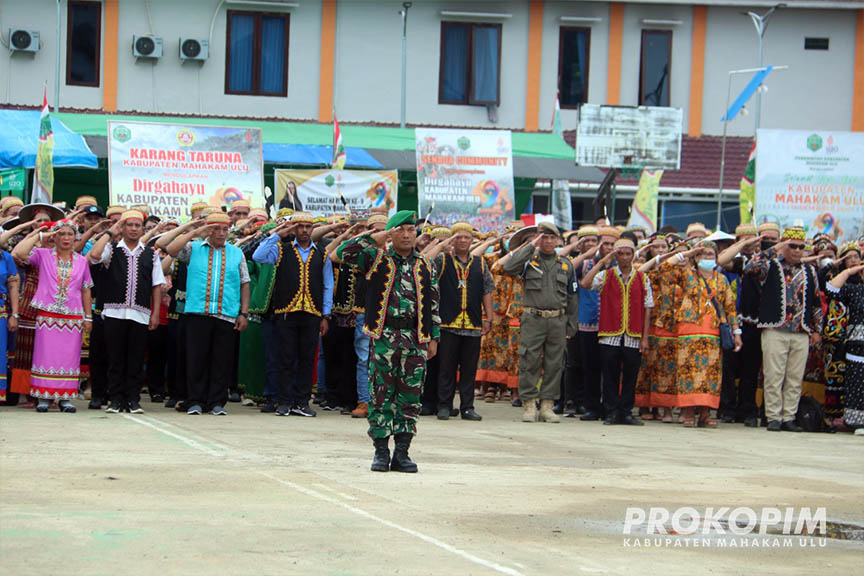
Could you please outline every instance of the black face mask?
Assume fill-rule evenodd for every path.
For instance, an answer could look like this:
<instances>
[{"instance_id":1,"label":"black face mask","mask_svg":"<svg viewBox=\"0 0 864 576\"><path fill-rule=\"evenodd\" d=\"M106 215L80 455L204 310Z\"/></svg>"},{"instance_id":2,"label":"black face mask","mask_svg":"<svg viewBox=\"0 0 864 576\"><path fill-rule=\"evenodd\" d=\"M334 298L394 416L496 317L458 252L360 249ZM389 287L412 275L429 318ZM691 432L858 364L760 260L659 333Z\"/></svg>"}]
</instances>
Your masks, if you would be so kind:
<instances>
[{"instance_id":1,"label":"black face mask","mask_svg":"<svg viewBox=\"0 0 864 576\"><path fill-rule=\"evenodd\" d=\"M760 243L760 247L762 251L765 251L773 247L776 243L777 242L771 241L763 241Z\"/></svg>"}]
</instances>

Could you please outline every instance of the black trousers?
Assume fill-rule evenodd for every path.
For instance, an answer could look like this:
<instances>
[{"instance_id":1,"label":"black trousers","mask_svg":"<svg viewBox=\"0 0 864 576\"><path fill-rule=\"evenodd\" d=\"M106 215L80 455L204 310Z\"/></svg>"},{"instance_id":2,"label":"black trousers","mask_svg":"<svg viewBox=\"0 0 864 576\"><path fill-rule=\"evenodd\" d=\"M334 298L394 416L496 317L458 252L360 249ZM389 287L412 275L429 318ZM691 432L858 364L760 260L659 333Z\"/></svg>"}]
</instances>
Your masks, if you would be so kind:
<instances>
[{"instance_id":1,"label":"black trousers","mask_svg":"<svg viewBox=\"0 0 864 576\"><path fill-rule=\"evenodd\" d=\"M353 408L357 403L357 387L356 376L357 358L354 346L354 328L331 325L327 334L323 339L324 356L326 360L325 380L326 386L326 395L328 402L337 406Z\"/></svg>"},{"instance_id":2,"label":"black trousers","mask_svg":"<svg viewBox=\"0 0 864 576\"><path fill-rule=\"evenodd\" d=\"M166 389L166 371L169 341L167 325L161 325L154 331L148 332L147 343L147 379L148 391L151 398L155 395L164 396Z\"/></svg>"},{"instance_id":3,"label":"black trousers","mask_svg":"<svg viewBox=\"0 0 864 576\"><path fill-rule=\"evenodd\" d=\"M187 354L188 405L198 404L207 411L217 405L224 406L228 398L228 389L230 385L230 371L234 364L233 353L236 336L233 323L210 316L196 315L188 315L186 340Z\"/></svg>"},{"instance_id":4,"label":"black trousers","mask_svg":"<svg viewBox=\"0 0 864 576\"><path fill-rule=\"evenodd\" d=\"M111 402L127 403L132 402L140 402L140 394L144 378L144 372L143 367L147 342L148 326L131 320L123 320L111 318L104 318L104 332L108 353L108 392Z\"/></svg>"},{"instance_id":5,"label":"black trousers","mask_svg":"<svg viewBox=\"0 0 864 576\"><path fill-rule=\"evenodd\" d=\"M582 357L580 347L580 339L578 335L567 339L565 374L564 386L562 388L561 402L573 401L574 407L583 406L585 401L584 396L583 374L582 367Z\"/></svg>"},{"instance_id":6,"label":"black trousers","mask_svg":"<svg viewBox=\"0 0 864 576\"><path fill-rule=\"evenodd\" d=\"M422 407L429 409L436 409L438 402L438 398L440 366L440 342L439 345L439 351L434 358L427 360L427 365L424 377L425 378L421 397Z\"/></svg>"},{"instance_id":7,"label":"black trousers","mask_svg":"<svg viewBox=\"0 0 864 576\"><path fill-rule=\"evenodd\" d=\"M168 327L169 340L174 350L173 362L169 362L167 385L169 397L179 401L185 400L188 394L187 371L187 327L188 315L180 314L178 319L170 321Z\"/></svg>"},{"instance_id":8,"label":"black trousers","mask_svg":"<svg viewBox=\"0 0 864 576\"><path fill-rule=\"evenodd\" d=\"M752 324L741 322L742 334L742 348L738 353L738 372L739 382L737 392L737 401L736 418L740 420L759 416L759 410L756 404L756 395L762 360L761 330Z\"/></svg>"},{"instance_id":9,"label":"black trousers","mask_svg":"<svg viewBox=\"0 0 864 576\"><path fill-rule=\"evenodd\" d=\"M602 365L601 352L597 332L580 331L578 334L582 363L584 399L584 404L586 411L602 416L603 412L601 377Z\"/></svg>"},{"instance_id":10,"label":"black trousers","mask_svg":"<svg viewBox=\"0 0 864 576\"><path fill-rule=\"evenodd\" d=\"M307 406L310 399L321 319L317 316L303 312L274 315L280 363L279 386L279 404Z\"/></svg>"},{"instance_id":11,"label":"black trousers","mask_svg":"<svg viewBox=\"0 0 864 576\"><path fill-rule=\"evenodd\" d=\"M718 415L723 417L730 416L734 418L737 412L737 390L735 381L738 370L738 354L731 350L721 350L722 358L722 364L721 389Z\"/></svg>"},{"instance_id":12,"label":"black trousers","mask_svg":"<svg viewBox=\"0 0 864 576\"><path fill-rule=\"evenodd\" d=\"M607 418L612 417L619 419L631 414L635 399L635 389L641 362L641 354L639 350L620 346L599 345L602 354L603 376L603 395ZM621 383L619 392L619 380Z\"/></svg>"},{"instance_id":13,"label":"black trousers","mask_svg":"<svg viewBox=\"0 0 864 576\"><path fill-rule=\"evenodd\" d=\"M91 399L106 401L108 400L108 368L109 362L107 346L105 335L104 321L100 314L93 314L93 324L90 336L89 359L91 394Z\"/></svg>"},{"instance_id":14,"label":"black trousers","mask_svg":"<svg viewBox=\"0 0 864 576\"><path fill-rule=\"evenodd\" d=\"M451 408L457 384L456 380L458 371L458 387L460 395L460 412L474 409L474 392L475 380L481 345L481 336L461 336L446 330L441 330L438 353L439 357L438 400L437 404L438 408Z\"/></svg>"}]
</instances>

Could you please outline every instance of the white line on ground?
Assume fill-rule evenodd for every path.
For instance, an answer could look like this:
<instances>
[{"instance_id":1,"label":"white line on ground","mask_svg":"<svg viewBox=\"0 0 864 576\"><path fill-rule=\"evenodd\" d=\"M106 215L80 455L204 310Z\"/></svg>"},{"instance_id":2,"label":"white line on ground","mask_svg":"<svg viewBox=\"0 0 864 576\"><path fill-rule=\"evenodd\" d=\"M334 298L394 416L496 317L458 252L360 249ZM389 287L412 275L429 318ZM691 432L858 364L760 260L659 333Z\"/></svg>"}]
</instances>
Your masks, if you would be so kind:
<instances>
[{"instance_id":1,"label":"white line on ground","mask_svg":"<svg viewBox=\"0 0 864 576\"><path fill-rule=\"evenodd\" d=\"M524 576L523 573L511 568L479 557L435 538L383 518L319 492L290 481L282 479L263 470L248 470L253 472L315 499L338 506L355 514L411 536L476 564L497 572L511 576ZM226 453L218 452L185 435L178 434L147 421L152 420L160 423L167 424L153 417L141 418L129 415L122 415L126 419L150 428L168 436L179 440L191 448L198 450L212 456L223 458L239 452L229 447L225 447Z\"/></svg>"},{"instance_id":2,"label":"white line on ground","mask_svg":"<svg viewBox=\"0 0 864 576\"><path fill-rule=\"evenodd\" d=\"M355 501L358 499L353 496L340 492L320 483L316 483L312 485L321 489L336 495L346 500Z\"/></svg>"}]
</instances>

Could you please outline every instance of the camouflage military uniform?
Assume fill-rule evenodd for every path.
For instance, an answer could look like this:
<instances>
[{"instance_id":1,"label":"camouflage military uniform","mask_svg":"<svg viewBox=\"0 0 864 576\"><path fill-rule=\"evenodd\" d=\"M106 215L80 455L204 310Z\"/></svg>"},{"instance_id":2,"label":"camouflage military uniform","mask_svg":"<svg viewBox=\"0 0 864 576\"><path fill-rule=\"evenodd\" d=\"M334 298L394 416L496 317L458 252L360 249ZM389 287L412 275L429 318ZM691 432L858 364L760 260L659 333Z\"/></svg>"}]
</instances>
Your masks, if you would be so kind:
<instances>
[{"instance_id":1,"label":"camouflage military uniform","mask_svg":"<svg viewBox=\"0 0 864 576\"><path fill-rule=\"evenodd\" d=\"M367 275L388 258L394 263L394 279L386 304L386 312L377 332L372 327L368 305L364 331L372 337L369 379L372 403L368 416L370 437L376 439L404 433L415 434L420 405L420 397L426 368L427 346L415 322L412 328L396 328L386 325L419 317L416 272L418 265L424 263L431 269L430 261L416 252L403 259L392 249L382 250L374 246L369 236L343 244L341 256L344 262L352 263L355 259L361 272ZM429 285L423 289L423 297L431 300L431 325L428 329L431 339L438 340L439 334L438 289L434 274ZM367 294L367 302L372 302L384 294Z\"/></svg>"}]
</instances>

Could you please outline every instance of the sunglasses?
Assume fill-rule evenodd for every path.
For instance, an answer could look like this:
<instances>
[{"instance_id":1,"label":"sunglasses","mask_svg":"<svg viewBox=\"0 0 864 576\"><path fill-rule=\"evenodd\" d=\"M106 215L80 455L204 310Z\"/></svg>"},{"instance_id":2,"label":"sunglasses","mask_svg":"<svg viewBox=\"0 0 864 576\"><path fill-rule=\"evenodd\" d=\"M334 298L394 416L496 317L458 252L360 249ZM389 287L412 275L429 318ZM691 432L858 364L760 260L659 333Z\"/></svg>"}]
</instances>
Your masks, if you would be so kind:
<instances>
[{"instance_id":1,"label":"sunglasses","mask_svg":"<svg viewBox=\"0 0 864 576\"><path fill-rule=\"evenodd\" d=\"M807 247L806 246L805 244L789 244L788 247L794 250L803 250Z\"/></svg>"}]
</instances>

